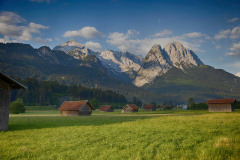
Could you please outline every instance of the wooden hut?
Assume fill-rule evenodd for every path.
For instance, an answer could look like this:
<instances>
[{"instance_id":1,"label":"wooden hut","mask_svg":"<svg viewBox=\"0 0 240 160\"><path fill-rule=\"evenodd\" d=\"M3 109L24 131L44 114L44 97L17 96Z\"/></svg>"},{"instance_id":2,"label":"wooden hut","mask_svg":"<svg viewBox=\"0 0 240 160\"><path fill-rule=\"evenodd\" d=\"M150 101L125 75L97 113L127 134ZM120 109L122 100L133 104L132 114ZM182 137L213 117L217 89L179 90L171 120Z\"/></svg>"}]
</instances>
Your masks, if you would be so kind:
<instances>
[{"instance_id":1,"label":"wooden hut","mask_svg":"<svg viewBox=\"0 0 240 160\"><path fill-rule=\"evenodd\" d=\"M156 106L153 104L148 104L143 106L144 111L156 111Z\"/></svg>"},{"instance_id":2,"label":"wooden hut","mask_svg":"<svg viewBox=\"0 0 240 160\"><path fill-rule=\"evenodd\" d=\"M94 110L93 106L87 101L89 100L83 100L81 101L66 101L60 106L58 110L61 111L61 115L64 116L86 116L91 115L92 111L93 110Z\"/></svg>"},{"instance_id":3,"label":"wooden hut","mask_svg":"<svg viewBox=\"0 0 240 160\"><path fill-rule=\"evenodd\" d=\"M208 108L209 112L232 112L234 109L234 104L236 101L236 99L214 99L206 101L207 105L208 103Z\"/></svg>"},{"instance_id":4,"label":"wooden hut","mask_svg":"<svg viewBox=\"0 0 240 160\"><path fill-rule=\"evenodd\" d=\"M135 104L129 104L131 105L127 105L122 109L121 113L125 113L134 112L138 112L138 108L139 109Z\"/></svg>"},{"instance_id":5,"label":"wooden hut","mask_svg":"<svg viewBox=\"0 0 240 160\"><path fill-rule=\"evenodd\" d=\"M167 106L165 105L161 105L160 110L163 110L167 108Z\"/></svg>"},{"instance_id":6,"label":"wooden hut","mask_svg":"<svg viewBox=\"0 0 240 160\"><path fill-rule=\"evenodd\" d=\"M102 105L99 110L102 112L114 112L114 108L110 105Z\"/></svg>"},{"instance_id":7,"label":"wooden hut","mask_svg":"<svg viewBox=\"0 0 240 160\"><path fill-rule=\"evenodd\" d=\"M21 89L21 88L25 89L28 87L26 87L15 80L11 78L5 74L4 74L0 72L0 131L4 131L8 129L9 117L9 109L10 93L10 89Z\"/></svg>"}]
</instances>

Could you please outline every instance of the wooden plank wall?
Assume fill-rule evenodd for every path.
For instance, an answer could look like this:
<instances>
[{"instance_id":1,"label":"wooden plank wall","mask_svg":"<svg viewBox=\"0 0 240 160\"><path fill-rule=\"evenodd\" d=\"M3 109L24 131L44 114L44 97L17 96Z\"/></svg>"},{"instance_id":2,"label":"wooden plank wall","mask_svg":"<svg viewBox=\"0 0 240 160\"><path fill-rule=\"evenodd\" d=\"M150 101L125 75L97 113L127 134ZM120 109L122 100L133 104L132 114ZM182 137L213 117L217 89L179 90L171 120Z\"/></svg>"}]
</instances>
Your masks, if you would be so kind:
<instances>
[{"instance_id":1,"label":"wooden plank wall","mask_svg":"<svg viewBox=\"0 0 240 160\"><path fill-rule=\"evenodd\" d=\"M79 113L80 116L86 116L84 115L88 116L91 115L92 111L92 110L88 104L86 104L80 108Z\"/></svg>"},{"instance_id":2,"label":"wooden plank wall","mask_svg":"<svg viewBox=\"0 0 240 160\"><path fill-rule=\"evenodd\" d=\"M79 115L78 111L61 111L61 115L64 116L78 116Z\"/></svg>"},{"instance_id":3,"label":"wooden plank wall","mask_svg":"<svg viewBox=\"0 0 240 160\"><path fill-rule=\"evenodd\" d=\"M232 112L232 105L230 104L209 104L209 112Z\"/></svg>"},{"instance_id":4,"label":"wooden plank wall","mask_svg":"<svg viewBox=\"0 0 240 160\"><path fill-rule=\"evenodd\" d=\"M9 119L9 109L10 93L10 88L8 84L4 81L0 79L0 131L6 131L8 129Z\"/></svg>"}]
</instances>

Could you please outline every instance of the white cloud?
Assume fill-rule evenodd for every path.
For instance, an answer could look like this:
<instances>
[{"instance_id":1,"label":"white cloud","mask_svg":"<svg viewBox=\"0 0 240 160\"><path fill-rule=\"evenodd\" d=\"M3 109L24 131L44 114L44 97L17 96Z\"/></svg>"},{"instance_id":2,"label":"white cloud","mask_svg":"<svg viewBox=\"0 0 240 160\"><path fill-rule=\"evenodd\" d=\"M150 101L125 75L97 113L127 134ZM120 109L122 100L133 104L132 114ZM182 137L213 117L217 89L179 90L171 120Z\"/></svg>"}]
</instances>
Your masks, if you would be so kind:
<instances>
[{"instance_id":1,"label":"white cloud","mask_svg":"<svg viewBox=\"0 0 240 160\"><path fill-rule=\"evenodd\" d=\"M236 54L232 52L229 52L225 54L228 56L235 56Z\"/></svg>"},{"instance_id":2,"label":"white cloud","mask_svg":"<svg viewBox=\"0 0 240 160\"><path fill-rule=\"evenodd\" d=\"M221 45L216 45L216 47L215 45L216 49L221 49Z\"/></svg>"},{"instance_id":3,"label":"white cloud","mask_svg":"<svg viewBox=\"0 0 240 160\"><path fill-rule=\"evenodd\" d=\"M225 38L226 38L231 34L231 30L227 29L229 30L220 30L218 34L215 35L215 39L219 40Z\"/></svg>"},{"instance_id":4,"label":"white cloud","mask_svg":"<svg viewBox=\"0 0 240 160\"><path fill-rule=\"evenodd\" d=\"M102 46L98 43L89 41L90 42L86 42L85 45L89 48L95 51L101 51Z\"/></svg>"},{"instance_id":5,"label":"white cloud","mask_svg":"<svg viewBox=\"0 0 240 160\"><path fill-rule=\"evenodd\" d=\"M47 43L52 42L52 39L50 38L43 39L40 37L35 37L31 39L33 40L33 41L44 44L49 44Z\"/></svg>"},{"instance_id":6,"label":"white cloud","mask_svg":"<svg viewBox=\"0 0 240 160\"><path fill-rule=\"evenodd\" d=\"M230 49L230 51L233 51L229 53L227 53L227 55L234 56L240 56L240 42L238 43L234 43Z\"/></svg>"},{"instance_id":7,"label":"white cloud","mask_svg":"<svg viewBox=\"0 0 240 160\"><path fill-rule=\"evenodd\" d=\"M53 38L57 41L59 41L61 40L57 37Z\"/></svg>"},{"instance_id":8,"label":"white cloud","mask_svg":"<svg viewBox=\"0 0 240 160\"><path fill-rule=\"evenodd\" d=\"M203 36L203 34L199 32L191 32L193 33L189 33L182 35L189 38L199 38Z\"/></svg>"},{"instance_id":9,"label":"white cloud","mask_svg":"<svg viewBox=\"0 0 240 160\"><path fill-rule=\"evenodd\" d=\"M237 62L229 64L229 66L233 67L237 69L240 69L240 62Z\"/></svg>"},{"instance_id":10,"label":"white cloud","mask_svg":"<svg viewBox=\"0 0 240 160\"><path fill-rule=\"evenodd\" d=\"M231 37L232 39L236 39L240 38L240 26L236 27L234 27L231 32Z\"/></svg>"},{"instance_id":11,"label":"white cloud","mask_svg":"<svg viewBox=\"0 0 240 160\"><path fill-rule=\"evenodd\" d=\"M3 12L0 13L0 22L3 23L11 25L9 24L15 24L23 22L27 21L26 20L20 16L16 14L17 13L3 11Z\"/></svg>"},{"instance_id":12,"label":"white cloud","mask_svg":"<svg viewBox=\"0 0 240 160\"><path fill-rule=\"evenodd\" d=\"M239 21L239 18L233 18L228 21L229 22L231 23Z\"/></svg>"},{"instance_id":13,"label":"white cloud","mask_svg":"<svg viewBox=\"0 0 240 160\"><path fill-rule=\"evenodd\" d=\"M194 51L201 51L197 48L199 48L199 44L194 45L189 43L184 40L184 37L181 36L177 37L178 36L173 37L163 38L153 38L135 39L131 39L131 37L126 33L127 34L116 32L109 34L107 41L107 43L108 43L115 46L119 49L123 51L128 51L133 53L142 54L147 54L154 44L160 44L163 48L168 42L178 41L184 45L186 47L193 50Z\"/></svg>"},{"instance_id":14,"label":"white cloud","mask_svg":"<svg viewBox=\"0 0 240 160\"><path fill-rule=\"evenodd\" d=\"M75 31L66 31L63 36L64 37L83 37L88 39L91 38L95 38L99 36L104 36L104 34L103 33L98 31L95 27L91 27L87 26L88 27L83 27L82 29Z\"/></svg>"},{"instance_id":15,"label":"white cloud","mask_svg":"<svg viewBox=\"0 0 240 160\"><path fill-rule=\"evenodd\" d=\"M240 72L239 72L235 74L237 75L236 76L240 77Z\"/></svg>"},{"instance_id":16,"label":"white cloud","mask_svg":"<svg viewBox=\"0 0 240 160\"><path fill-rule=\"evenodd\" d=\"M22 41L33 41L38 42L38 39L40 38L34 38L33 34L39 34L42 32L40 31L46 29L49 27L38 24L31 22L27 25L22 25L25 24L26 20L17 14L12 12L1 12L0 15L0 35L2 35L4 37L4 41L13 41L9 39L12 39Z\"/></svg>"},{"instance_id":17,"label":"white cloud","mask_svg":"<svg viewBox=\"0 0 240 160\"><path fill-rule=\"evenodd\" d=\"M240 38L240 26L236 26L238 27L234 27L231 31L230 29L224 30L220 30L218 34L215 35L215 39L216 39L218 40L227 38L236 39Z\"/></svg>"},{"instance_id":18,"label":"white cloud","mask_svg":"<svg viewBox=\"0 0 240 160\"><path fill-rule=\"evenodd\" d=\"M173 33L173 31L169 30L164 30L160 32L153 35L151 36L156 37L161 37L169 35Z\"/></svg>"},{"instance_id":19,"label":"white cloud","mask_svg":"<svg viewBox=\"0 0 240 160\"><path fill-rule=\"evenodd\" d=\"M40 33L40 29L49 29L47 28L49 27L45 26L31 22L30 21L28 28L30 32L35 33Z\"/></svg>"}]
</instances>

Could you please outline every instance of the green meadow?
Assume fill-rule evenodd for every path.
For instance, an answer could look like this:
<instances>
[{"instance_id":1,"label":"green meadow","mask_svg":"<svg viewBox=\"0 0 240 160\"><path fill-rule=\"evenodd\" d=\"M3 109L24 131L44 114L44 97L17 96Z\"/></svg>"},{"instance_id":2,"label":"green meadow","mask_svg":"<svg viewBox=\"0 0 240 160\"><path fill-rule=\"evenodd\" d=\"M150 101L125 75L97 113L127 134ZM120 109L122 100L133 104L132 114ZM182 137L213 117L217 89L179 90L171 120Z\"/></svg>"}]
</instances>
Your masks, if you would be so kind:
<instances>
[{"instance_id":1,"label":"green meadow","mask_svg":"<svg viewBox=\"0 0 240 160\"><path fill-rule=\"evenodd\" d=\"M36 111L28 111L24 114L10 115L9 130L5 132L0 132L0 159L74 159L84 159L88 160L93 159L140 159L183 159L203 159L225 160L227 159L240 160L240 111L236 111L231 113L209 113L206 111L167 111L145 112L123 114L118 111L111 113L102 113L98 111L94 111L92 116L84 116L64 117L60 116L58 111L53 110L49 111L42 110Z\"/></svg>"}]
</instances>

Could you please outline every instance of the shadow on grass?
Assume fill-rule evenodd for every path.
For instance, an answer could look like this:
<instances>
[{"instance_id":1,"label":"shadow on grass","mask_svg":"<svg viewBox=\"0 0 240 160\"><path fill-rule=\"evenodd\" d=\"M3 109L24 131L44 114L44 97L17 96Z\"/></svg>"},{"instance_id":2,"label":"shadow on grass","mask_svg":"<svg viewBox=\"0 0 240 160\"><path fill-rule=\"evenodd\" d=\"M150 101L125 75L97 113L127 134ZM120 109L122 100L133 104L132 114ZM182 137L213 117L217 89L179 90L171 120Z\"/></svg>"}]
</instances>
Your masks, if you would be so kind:
<instances>
[{"instance_id":1,"label":"shadow on grass","mask_svg":"<svg viewBox=\"0 0 240 160\"><path fill-rule=\"evenodd\" d=\"M99 126L104 125L117 124L139 120L149 119L155 117L147 116L106 116L94 115L92 116L40 116L34 117L34 116L14 117L10 117L9 124L9 128L8 132L11 131L23 130L34 129L53 128L60 127L83 126Z\"/></svg>"}]
</instances>

